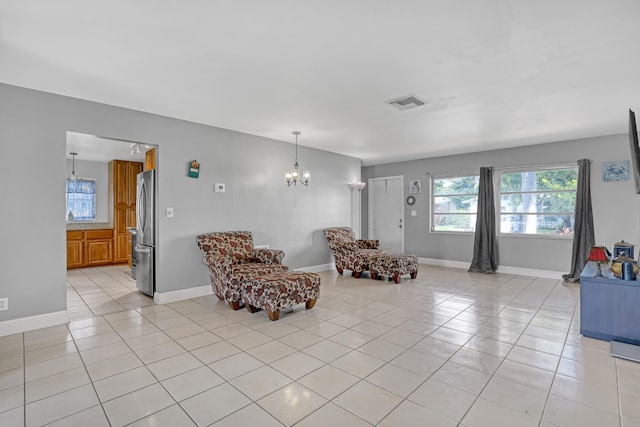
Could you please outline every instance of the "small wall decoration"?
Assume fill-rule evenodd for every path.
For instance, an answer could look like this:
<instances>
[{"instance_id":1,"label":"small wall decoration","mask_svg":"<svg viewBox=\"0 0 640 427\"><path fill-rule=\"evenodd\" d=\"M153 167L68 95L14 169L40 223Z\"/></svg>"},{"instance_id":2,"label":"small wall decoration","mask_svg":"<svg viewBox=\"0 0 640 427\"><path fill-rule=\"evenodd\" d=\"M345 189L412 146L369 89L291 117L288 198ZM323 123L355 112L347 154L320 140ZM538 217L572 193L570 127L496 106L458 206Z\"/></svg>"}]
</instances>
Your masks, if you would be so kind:
<instances>
[{"instance_id":1,"label":"small wall decoration","mask_svg":"<svg viewBox=\"0 0 640 427\"><path fill-rule=\"evenodd\" d=\"M409 183L409 192L410 194L414 194L421 193L421 191L422 181L418 179L419 180L410 180Z\"/></svg>"},{"instance_id":2,"label":"small wall decoration","mask_svg":"<svg viewBox=\"0 0 640 427\"><path fill-rule=\"evenodd\" d=\"M602 178L604 182L617 181L625 181L629 179L629 160L622 160L620 161L603 162L602 167Z\"/></svg>"},{"instance_id":3,"label":"small wall decoration","mask_svg":"<svg viewBox=\"0 0 640 427\"><path fill-rule=\"evenodd\" d=\"M188 170L188 176L194 178L198 178L200 165L199 164L196 160L194 160L189 163Z\"/></svg>"}]
</instances>

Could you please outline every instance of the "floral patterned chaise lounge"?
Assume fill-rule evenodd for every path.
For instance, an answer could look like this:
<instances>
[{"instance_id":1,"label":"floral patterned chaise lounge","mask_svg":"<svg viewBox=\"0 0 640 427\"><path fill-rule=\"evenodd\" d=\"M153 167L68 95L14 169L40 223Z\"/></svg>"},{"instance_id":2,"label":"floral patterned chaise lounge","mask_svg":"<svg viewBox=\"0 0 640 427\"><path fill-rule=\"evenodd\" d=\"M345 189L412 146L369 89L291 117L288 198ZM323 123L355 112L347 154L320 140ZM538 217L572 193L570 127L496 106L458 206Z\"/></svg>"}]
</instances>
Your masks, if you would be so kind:
<instances>
[{"instance_id":1,"label":"floral patterned chaise lounge","mask_svg":"<svg viewBox=\"0 0 640 427\"><path fill-rule=\"evenodd\" d=\"M385 275L398 284L402 275L409 274L412 279L416 279L419 266L417 255L402 253L389 253L381 250L379 240L356 240L354 231L347 227L325 228L325 234L335 259L335 263L338 273L342 274L344 269L350 269L354 278L359 278L363 271L369 270L372 280Z\"/></svg>"},{"instance_id":2,"label":"floral patterned chaise lounge","mask_svg":"<svg viewBox=\"0 0 640 427\"><path fill-rule=\"evenodd\" d=\"M350 227L335 227L325 229L324 232L334 256L336 269L341 275L344 269L351 270L354 277L359 278L363 271L369 270L370 259L373 255L377 255L385 253L380 249L379 240L365 240L355 239L355 234Z\"/></svg>"},{"instance_id":3,"label":"floral patterned chaise lounge","mask_svg":"<svg viewBox=\"0 0 640 427\"><path fill-rule=\"evenodd\" d=\"M243 282L251 277L260 276L286 271L287 267L281 264L284 254L282 250L268 249L253 249L253 238L250 231L229 231L227 232L213 232L196 236L197 245L204 253L202 260L203 264L208 267L211 279L211 284L213 291L219 299L226 300L232 309L237 310L241 308Z\"/></svg>"}]
</instances>

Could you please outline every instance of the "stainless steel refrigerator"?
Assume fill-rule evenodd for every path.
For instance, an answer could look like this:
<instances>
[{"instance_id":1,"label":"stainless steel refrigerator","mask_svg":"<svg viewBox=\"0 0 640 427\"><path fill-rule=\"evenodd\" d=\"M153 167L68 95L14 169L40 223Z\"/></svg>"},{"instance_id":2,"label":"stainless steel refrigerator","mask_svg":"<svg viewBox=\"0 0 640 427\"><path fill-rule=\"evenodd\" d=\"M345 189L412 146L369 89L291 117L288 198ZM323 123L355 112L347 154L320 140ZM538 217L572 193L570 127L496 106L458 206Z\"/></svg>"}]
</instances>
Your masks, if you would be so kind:
<instances>
[{"instance_id":1,"label":"stainless steel refrigerator","mask_svg":"<svg viewBox=\"0 0 640 427\"><path fill-rule=\"evenodd\" d=\"M135 253L137 262L136 269L136 280L137 288L142 292L150 296L154 296L155 286L155 174L155 170L149 170L137 174L136 219L136 240Z\"/></svg>"}]
</instances>

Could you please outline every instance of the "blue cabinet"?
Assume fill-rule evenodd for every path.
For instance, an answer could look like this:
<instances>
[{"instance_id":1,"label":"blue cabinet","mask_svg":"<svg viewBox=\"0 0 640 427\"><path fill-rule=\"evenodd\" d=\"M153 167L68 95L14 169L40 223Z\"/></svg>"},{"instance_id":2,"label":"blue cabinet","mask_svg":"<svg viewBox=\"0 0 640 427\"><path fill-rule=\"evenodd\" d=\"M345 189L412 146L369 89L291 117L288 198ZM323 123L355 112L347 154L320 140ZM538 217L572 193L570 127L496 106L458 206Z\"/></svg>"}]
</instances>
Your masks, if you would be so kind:
<instances>
[{"instance_id":1,"label":"blue cabinet","mask_svg":"<svg viewBox=\"0 0 640 427\"><path fill-rule=\"evenodd\" d=\"M595 266L587 265L580 276L580 333L585 336L610 341L618 341L632 344L640 345L640 284L639 280L629 281L621 280L612 275L605 264L602 269L603 277L593 277L596 271Z\"/></svg>"}]
</instances>

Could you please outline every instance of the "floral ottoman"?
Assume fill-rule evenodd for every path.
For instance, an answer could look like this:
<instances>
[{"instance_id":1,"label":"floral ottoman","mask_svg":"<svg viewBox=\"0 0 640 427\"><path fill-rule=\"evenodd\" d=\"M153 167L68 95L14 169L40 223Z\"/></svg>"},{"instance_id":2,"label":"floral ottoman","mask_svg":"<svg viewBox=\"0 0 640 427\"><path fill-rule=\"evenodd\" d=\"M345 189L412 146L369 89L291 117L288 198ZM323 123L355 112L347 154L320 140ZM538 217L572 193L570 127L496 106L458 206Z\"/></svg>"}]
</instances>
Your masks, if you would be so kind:
<instances>
[{"instance_id":1,"label":"floral ottoman","mask_svg":"<svg viewBox=\"0 0 640 427\"><path fill-rule=\"evenodd\" d=\"M311 309L319 296L320 276L314 273L298 272L291 272L285 271L251 278L243 283L243 299L248 310L253 313L261 309L266 310L271 321L278 320L281 308L288 308L304 302L307 309Z\"/></svg>"},{"instance_id":2,"label":"floral ottoman","mask_svg":"<svg viewBox=\"0 0 640 427\"><path fill-rule=\"evenodd\" d=\"M395 253L385 253L371 257L370 264L370 274L372 279L377 279L379 275L388 275L397 285L400 281L400 276L408 273L413 280L417 277L418 267L418 258L416 255Z\"/></svg>"}]
</instances>

